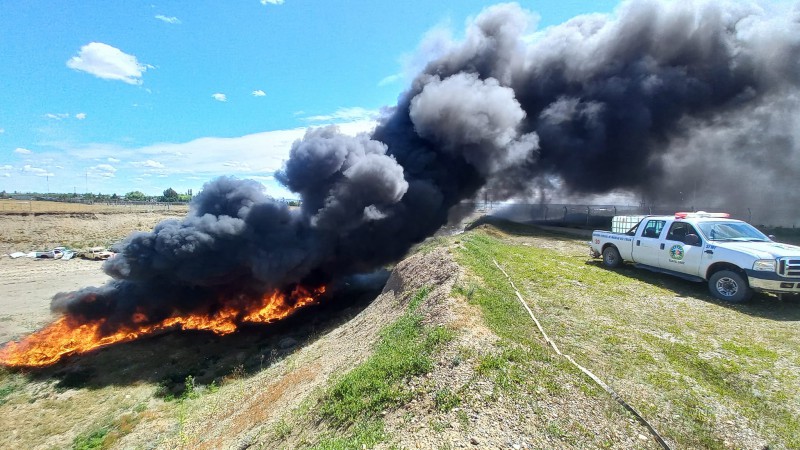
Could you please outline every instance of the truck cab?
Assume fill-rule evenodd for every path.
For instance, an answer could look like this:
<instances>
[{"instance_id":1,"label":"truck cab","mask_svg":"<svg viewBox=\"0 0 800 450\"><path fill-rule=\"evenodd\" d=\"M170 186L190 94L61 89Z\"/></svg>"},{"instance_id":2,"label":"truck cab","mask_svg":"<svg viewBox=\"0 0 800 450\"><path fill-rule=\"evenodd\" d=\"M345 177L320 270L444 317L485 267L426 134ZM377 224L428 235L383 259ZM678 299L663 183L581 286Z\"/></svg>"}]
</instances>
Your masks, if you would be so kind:
<instances>
[{"instance_id":1,"label":"truck cab","mask_svg":"<svg viewBox=\"0 0 800 450\"><path fill-rule=\"evenodd\" d=\"M691 280L708 282L711 293L717 298L731 302L744 302L751 296L753 289L781 294L800 293L800 247L777 243L746 222L730 219L726 213L677 213L673 216L646 216L635 226L623 234L598 230L594 232L590 245L592 257L603 257L604 266L614 268L627 261L646 269L670 274Z\"/></svg>"}]
</instances>

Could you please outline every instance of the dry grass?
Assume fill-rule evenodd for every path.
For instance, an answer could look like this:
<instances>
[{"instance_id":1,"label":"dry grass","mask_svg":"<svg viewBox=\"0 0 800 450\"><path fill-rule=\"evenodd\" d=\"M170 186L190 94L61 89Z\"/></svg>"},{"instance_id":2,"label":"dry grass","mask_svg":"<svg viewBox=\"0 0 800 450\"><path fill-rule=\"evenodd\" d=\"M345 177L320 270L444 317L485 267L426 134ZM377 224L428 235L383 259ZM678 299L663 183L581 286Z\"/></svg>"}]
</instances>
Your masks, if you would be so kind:
<instances>
[{"instance_id":1,"label":"dry grass","mask_svg":"<svg viewBox=\"0 0 800 450\"><path fill-rule=\"evenodd\" d=\"M174 211L160 211L160 212L108 213L49 213L21 215L17 214L0 214L0 252L43 250L59 246L66 246L70 248L79 249L97 246L109 246L121 240L133 231L149 231L160 221L168 218L181 219L185 213Z\"/></svg>"},{"instance_id":2,"label":"dry grass","mask_svg":"<svg viewBox=\"0 0 800 450\"><path fill-rule=\"evenodd\" d=\"M184 213L189 210L187 205L177 205L162 203L156 203L140 205L119 205L102 203L88 204L45 201L40 201L36 200L26 201L6 199L0 199L0 214L35 214L50 213L60 214L83 213L122 213L145 212L159 212L170 211L176 213Z\"/></svg>"}]
</instances>

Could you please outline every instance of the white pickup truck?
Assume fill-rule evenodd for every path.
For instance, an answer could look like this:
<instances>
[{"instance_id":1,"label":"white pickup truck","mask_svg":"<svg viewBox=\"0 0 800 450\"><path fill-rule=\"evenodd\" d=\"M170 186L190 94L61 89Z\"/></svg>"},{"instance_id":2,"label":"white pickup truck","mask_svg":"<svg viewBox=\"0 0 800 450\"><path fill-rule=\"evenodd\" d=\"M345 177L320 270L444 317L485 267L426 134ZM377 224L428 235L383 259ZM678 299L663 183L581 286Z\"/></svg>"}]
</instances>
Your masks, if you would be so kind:
<instances>
[{"instance_id":1,"label":"white pickup truck","mask_svg":"<svg viewBox=\"0 0 800 450\"><path fill-rule=\"evenodd\" d=\"M597 230L593 232L590 253L593 258L602 257L605 267L616 268L626 261L633 262L636 266L681 277L689 280L707 282L712 295L721 300L734 303L746 302L752 295L753 290L783 294L800 294L800 247L775 242L746 222L730 219L727 213L692 213L677 213L673 216L646 216L627 232L612 232Z\"/></svg>"}]
</instances>

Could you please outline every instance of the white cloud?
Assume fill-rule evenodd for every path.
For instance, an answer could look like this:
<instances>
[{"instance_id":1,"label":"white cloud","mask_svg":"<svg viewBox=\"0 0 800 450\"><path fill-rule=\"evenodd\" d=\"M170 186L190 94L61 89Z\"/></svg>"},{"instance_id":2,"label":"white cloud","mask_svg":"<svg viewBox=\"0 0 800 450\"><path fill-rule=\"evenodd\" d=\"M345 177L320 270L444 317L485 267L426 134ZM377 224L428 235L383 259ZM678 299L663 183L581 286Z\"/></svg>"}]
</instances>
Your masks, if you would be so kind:
<instances>
[{"instance_id":1,"label":"white cloud","mask_svg":"<svg viewBox=\"0 0 800 450\"><path fill-rule=\"evenodd\" d=\"M310 122L348 122L369 121L373 121L377 119L379 115L378 110L370 110L359 107L352 107L348 108L340 108L331 114L311 116L303 119Z\"/></svg>"},{"instance_id":2,"label":"white cloud","mask_svg":"<svg viewBox=\"0 0 800 450\"><path fill-rule=\"evenodd\" d=\"M14 153L22 155L29 155L33 153L31 150L23 148L16 148L14 151Z\"/></svg>"},{"instance_id":3,"label":"white cloud","mask_svg":"<svg viewBox=\"0 0 800 450\"><path fill-rule=\"evenodd\" d=\"M87 117L86 113L77 113L76 115L75 113L75 118L79 120L83 120Z\"/></svg>"},{"instance_id":4,"label":"white cloud","mask_svg":"<svg viewBox=\"0 0 800 450\"><path fill-rule=\"evenodd\" d=\"M284 3L284 0L260 0L260 3L263 5L271 4L276 5L280 5Z\"/></svg>"},{"instance_id":5,"label":"white cloud","mask_svg":"<svg viewBox=\"0 0 800 450\"><path fill-rule=\"evenodd\" d=\"M44 115L46 116L44 117L55 120L61 120L69 117L71 115L68 113L48 113Z\"/></svg>"},{"instance_id":6,"label":"white cloud","mask_svg":"<svg viewBox=\"0 0 800 450\"><path fill-rule=\"evenodd\" d=\"M134 85L142 84L142 74L150 67L139 63L135 56L127 54L112 46L97 42L92 42L80 48L79 54L66 61L67 66L75 70L82 71L103 79L117 80Z\"/></svg>"},{"instance_id":7,"label":"white cloud","mask_svg":"<svg viewBox=\"0 0 800 450\"><path fill-rule=\"evenodd\" d=\"M3 175L1 176L6 177L11 177L11 174L7 173L3 173Z\"/></svg>"},{"instance_id":8,"label":"white cloud","mask_svg":"<svg viewBox=\"0 0 800 450\"><path fill-rule=\"evenodd\" d=\"M45 169L40 168L29 165L24 165L22 171L26 173L41 177L50 177L55 176L55 174Z\"/></svg>"},{"instance_id":9,"label":"white cloud","mask_svg":"<svg viewBox=\"0 0 800 450\"><path fill-rule=\"evenodd\" d=\"M135 167L152 168L161 169L165 168L165 165L157 161L151 160L153 159L149 159L145 161L141 161L133 162L130 164Z\"/></svg>"},{"instance_id":10,"label":"white cloud","mask_svg":"<svg viewBox=\"0 0 800 450\"><path fill-rule=\"evenodd\" d=\"M173 24L181 24L181 22L177 17L171 16L170 17L159 14L155 16L155 18L166 23Z\"/></svg>"},{"instance_id":11,"label":"white cloud","mask_svg":"<svg viewBox=\"0 0 800 450\"><path fill-rule=\"evenodd\" d=\"M87 170L87 175L94 177L107 178L113 178L118 169L108 164L100 164L95 166L91 167Z\"/></svg>"},{"instance_id":12,"label":"white cloud","mask_svg":"<svg viewBox=\"0 0 800 450\"><path fill-rule=\"evenodd\" d=\"M1 134L5 133L5 129L4 128L0 128L0 134Z\"/></svg>"},{"instance_id":13,"label":"white cloud","mask_svg":"<svg viewBox=\"0 0 800 450\"><path fill-rule=\"evenodd\" d=\"M405 74L401 72L385 77L378 82L378 86L381 87L388 85L394 84L398 82L404 80Z\"/></svg>"},{"instance_id":14,"label":"white cloud","mask_svg":"<svg viewBox=\"0 0 800 450\"><path fill-rule=\"evenodd\" d=\"M172 143L160 143L136 147L127 147L116 144L93 143L77 146L62 141L45 144L49 147L56 148L67 163L65 170L59 173L83 175L87 167L108 163L118 169L113 178L94 177L95 181L93 191L127 192L133 189L128 183L132 180L141 179L138 189L148 193L159 194L167 187L199 190L203 182L222 175L231 175L243 178L268 177L280 170L287 159L293 142L303 137L309 127L261 132L235 137L203 137L186 142ZM376 125L376 121L359 121L336 124L343 134L354 135L373 130ZM257 178L265 183L268 194L277 197L297 197L288 193L276 180ZM193 177L190 185L183 186L178 180Z\"/></svg>"},{"instance_id":15,"label":"white cloud","mask_svg":"<svg viewBox=\"0 0 800 450\"><path fill-rule=\"evenodd\" d=\"M2 165L4 166L0 166L0 170L12 170L13 168L13 166L9 165Z\"/></svg>"},{"instance_id":16,"label":"white cloud","mask_svg":"<svg viewBox=\"0 0 800 450\"><path fill-rule=\"evenodd\" d=\"M221 93L213 93L211 97L216 100L221 102L225 102L227 101L227 97L225 94Z\"/></svg>"},{"instance_id":17,"label":"white cloud","mask_svg":"<svg viewBox=\"0 0 800 450\"><path fill-rule=\"evenodd\" d=\"M261 90L254 90L252 93L253 96L257 97L261 97L266 96L266 95L265 91Z\"/></svg>"}]
</instances>

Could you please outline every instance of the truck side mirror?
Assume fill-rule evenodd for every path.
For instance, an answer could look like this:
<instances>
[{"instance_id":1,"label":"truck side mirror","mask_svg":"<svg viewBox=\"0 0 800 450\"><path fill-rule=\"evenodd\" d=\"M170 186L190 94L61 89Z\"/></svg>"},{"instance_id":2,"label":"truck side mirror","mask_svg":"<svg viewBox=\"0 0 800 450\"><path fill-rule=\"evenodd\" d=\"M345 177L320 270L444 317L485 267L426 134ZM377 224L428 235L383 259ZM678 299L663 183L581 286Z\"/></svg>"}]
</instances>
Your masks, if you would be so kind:
<instances>
[{"instance_id":1,"label":"truck side mirror","mask_svg":"<svg viewBox=\"0 0 800 450\"><path fill-rule=\"evenodd\" d=\"M686 245L695 246L699 246L701 242L699 236L695 234L689 234L684 237L684 242Z\"/></svg>"}]
</instances>

